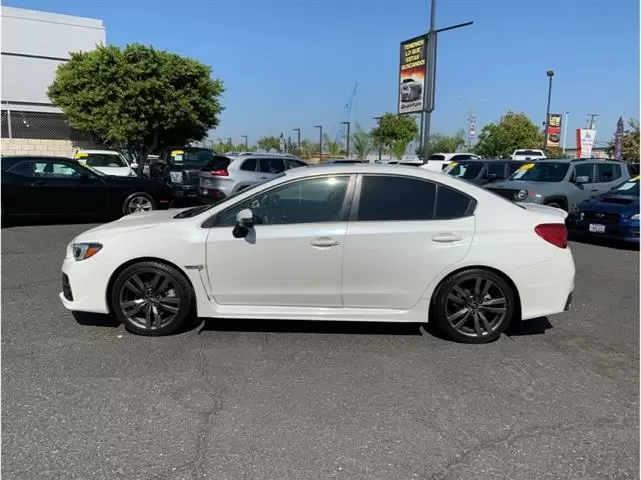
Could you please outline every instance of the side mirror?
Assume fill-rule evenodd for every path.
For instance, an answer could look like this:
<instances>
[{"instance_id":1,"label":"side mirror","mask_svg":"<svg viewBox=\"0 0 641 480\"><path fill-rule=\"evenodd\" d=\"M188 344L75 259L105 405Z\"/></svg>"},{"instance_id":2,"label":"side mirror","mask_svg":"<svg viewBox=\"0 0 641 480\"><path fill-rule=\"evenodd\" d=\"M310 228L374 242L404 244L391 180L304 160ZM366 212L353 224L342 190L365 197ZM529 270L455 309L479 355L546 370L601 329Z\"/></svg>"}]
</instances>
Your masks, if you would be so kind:
<instances>
[{"instance_id":1,"label":"side mirror","mask_svg":"<svg viewBox=\"0 0 641 480\"><path fill-rule=\"evenodd\" d=\"M575 183L579 185L589 183L590 179L589 176L577 176L575 180Z\"/></svg>"},{"instance_id":2,"label":"side mirror","mask_svg":"<svg viewBox=\"0 0 641 480\"><path fill-rule=\"evenodd\" d=\"M235 225L232 233L235 238L243 238L247 236L249 232L254 226L254 220L253 213L251 209L243 209L237 213L236 218L236 225Z\"/></svg>"},{"instance_id":3,"label":"side mirror","mask_svg":"<svg viewBox=\"0 0 641 480\"><path fill-rule=\"evenodd\" d=\"M133 169L138 169L139 165L140 164L133 162L135 163L131 163L130 166Z\"/></svg>"}]
</instances>

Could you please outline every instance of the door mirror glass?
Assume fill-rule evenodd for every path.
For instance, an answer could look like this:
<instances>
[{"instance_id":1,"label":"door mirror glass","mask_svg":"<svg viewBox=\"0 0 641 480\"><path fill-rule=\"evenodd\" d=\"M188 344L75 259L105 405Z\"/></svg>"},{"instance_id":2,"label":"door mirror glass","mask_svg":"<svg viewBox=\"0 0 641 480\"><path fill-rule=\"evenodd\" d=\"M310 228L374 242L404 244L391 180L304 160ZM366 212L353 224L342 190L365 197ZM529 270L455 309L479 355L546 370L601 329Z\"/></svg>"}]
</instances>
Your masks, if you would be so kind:
<instances>
[{"instance_id":1,"label":"door mirror glass","mask_svg":"<svg viewBox=\"0 0 641 480\"><path fill-rule=\"evenodd\" d=\"M577 176L575 180L575 183L580 185L581 184L585 184L590 182L590 178L587 176Z\"/></svg>"}]
</instances>

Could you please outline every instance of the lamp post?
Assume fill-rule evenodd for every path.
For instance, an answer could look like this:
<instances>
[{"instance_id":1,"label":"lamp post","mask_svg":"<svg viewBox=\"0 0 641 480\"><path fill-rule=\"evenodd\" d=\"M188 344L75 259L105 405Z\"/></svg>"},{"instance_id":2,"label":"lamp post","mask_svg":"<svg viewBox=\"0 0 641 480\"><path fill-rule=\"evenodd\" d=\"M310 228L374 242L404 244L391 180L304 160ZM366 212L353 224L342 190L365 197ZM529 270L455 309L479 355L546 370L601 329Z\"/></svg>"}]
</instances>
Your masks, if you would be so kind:
<instances>
[{"instance_id":1,"label":"lamp post","mask_svg":"<svg viewBox=\"0 0 641 480\"><path fill-rule=\"evenodd\" d=\"M241 138L244 138L245 144L245 149L248 150L248 136L246 135L241 135Z\"/></svg>"},{"instance_id":2,"label":"lamp post","mask_svg":"<svg viewBox=\"0 0 641 480\"><path fill-rule=\"evenodd\" d=\"M319 128L319 150L320 156L319 163L323 162L322 161L323 149L322 142L323 144L323 129L322 125L315 125L314 128Z\"/></svg>"},{"instance_id":3,"label":"lamp post","mask_svg":"<svg viewBox=\"0 0 641 480\"><path fill-rule=\"evenodd\" d=\"M230 149L231 150L233 146L232 142L232 138L230 137L227 138L228 142L228 145Z\"/></svg>"},{"instance_id":4,"label":"lamp post","mask_svg":"<svg viewBox=\"0 0 641 480\"><path fill-rule=\"evenodd\" d=\"M570 114L570 112L564 112L563 125L563 144L562 151L564 155L566 151L566 144L567 124L568 120L567 120Z\"/></svg>"},{"instance_id":5,"label":"lamp post","mask_svg":"<svg viewBox=\"0 0 641 480\"><path fill-rule=\"evenodd\" d=\"M382 160L382 153L383 147L382 143L379 143L378 160L380 163ZM377 122L383 117L379 116L377 117L373 117Z\"/></svg>"},{"instance_id":6,"label":"lamp post","mask_svg":"<svg viewBox=\"0 0 641 480\"><path fill-rule=\"evenodd\" d=\"M546 74L549 80L547 106L545 120L545 124L544 141L543 146L544 150L547 146L548 136L548 130L549 126L548 126L550 110L551 99L552 89L552 81L554 74L554 70L547 70Z\"/></svg>"},{"instance_id":7,"label":"lamp post","mask_svg":"<svg viewBox=\"0 0 641 480\"><path fill-rule=\"evenodd\" d=\"M297 133L297 147L300 151L301 143L301 129L299 128L295 128L291 130L298 132Z\"/></svg>"},{"instance_id":8,"label":"lamp post","mask_svg":"<svg viewBox=\"0 0 641 480\"><path fill-rule=\"evenodd\" d=\"M340 123L343 124L347 126L347 131L346 138L347 136L346 145L346 150L347 158L351 157L350 156L350 130L351 122L349 121L345 121Z\"/></svg>"}]
</instances>

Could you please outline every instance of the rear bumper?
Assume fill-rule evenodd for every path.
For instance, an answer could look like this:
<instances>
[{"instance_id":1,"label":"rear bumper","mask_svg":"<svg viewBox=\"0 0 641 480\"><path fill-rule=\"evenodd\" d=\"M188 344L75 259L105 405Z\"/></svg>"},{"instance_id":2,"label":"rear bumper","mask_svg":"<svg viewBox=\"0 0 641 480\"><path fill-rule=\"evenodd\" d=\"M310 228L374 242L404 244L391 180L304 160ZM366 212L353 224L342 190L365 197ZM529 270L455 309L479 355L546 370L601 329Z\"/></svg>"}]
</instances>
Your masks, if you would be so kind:
<instances>
[{"instance_id":1,"label":"rear bumper","mask_svg":"<svg viewBox=\"0 0 641 480\"><path fill-rule=\"evenodd\" d=\"M198 196L202 202L208 204L212 204L217 203L227 198L227 194L223 191L218 189L212 188L204 188L200 187L198 192Z\"/></svg>"},{"instance_id":2,"label":"rear bumper","mask_svg":"<svg viewBox=\"0 0 641 480\"><path fill-rule=\"evenodd\" d=\"M171 190L174 197L181 198L190 198L197 197L199 190L197 186L192 186L176 185L170 184L169 186Z\"/></svg>"}]
</instances>

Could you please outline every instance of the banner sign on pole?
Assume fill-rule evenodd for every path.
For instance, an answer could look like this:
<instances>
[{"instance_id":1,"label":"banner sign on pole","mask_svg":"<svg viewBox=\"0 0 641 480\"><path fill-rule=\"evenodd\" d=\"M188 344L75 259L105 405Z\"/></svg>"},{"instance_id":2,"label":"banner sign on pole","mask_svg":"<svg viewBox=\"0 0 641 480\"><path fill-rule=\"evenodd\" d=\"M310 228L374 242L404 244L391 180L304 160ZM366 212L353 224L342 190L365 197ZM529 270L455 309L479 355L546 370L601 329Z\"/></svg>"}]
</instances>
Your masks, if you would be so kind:
<instances>
[{"instance_id":1,"label":"banner sign on pole","mask_svg":"<svg viewBox=\"0 0 641 480\"><path fill-rule=\"evenodd\" d=\"M425 35L402 42L400 46L399 89L399 93L398 114L408 114L421 112L424 108L426 84L427 62L427 38Z\"/></svg>"},{"instance_id":2,"label":"banner sign on pole","mask_svg":"<svg viewBox=\"0 0 641 480\"><path fill-rule=\"evenodd\" d=\"M592 129L576 129L577 151L577 158L592 158L592 152L595 141L596 134L596 130Z\"/></svg>"},{"instance_id":3,"label":"banner sign on pole","mask_svg":"<svg viewBox=\"0 0 641 480\"><path fill-rule=\"evenodd\" d=\"M559 114L549 114L547 119L546 128L546 148L560 148L561 138L561 132L562 116Z\"/></svg>"}]
</instances>

